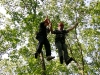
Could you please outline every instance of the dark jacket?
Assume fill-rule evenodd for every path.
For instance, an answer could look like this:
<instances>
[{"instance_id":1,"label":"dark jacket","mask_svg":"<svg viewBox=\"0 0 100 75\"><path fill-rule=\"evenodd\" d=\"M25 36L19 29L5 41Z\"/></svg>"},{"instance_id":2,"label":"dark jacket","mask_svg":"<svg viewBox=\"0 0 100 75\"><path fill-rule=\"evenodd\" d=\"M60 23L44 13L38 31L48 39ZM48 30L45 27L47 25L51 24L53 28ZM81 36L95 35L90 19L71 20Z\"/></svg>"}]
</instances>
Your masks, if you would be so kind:
<instances>
[{"instance_id":1,"label":"dark jacket","mask_svg":"<svg viewBox=\"0 0 100 75\"><path fill-rule=\"evenodd\" d=\"M44 22L41 22L39 26L39 30L36 35L36 39L41 38L47 38L47 33L49 33L51 31L47 28L46 27L44 24Z\"/></svg>"}]
</instances>

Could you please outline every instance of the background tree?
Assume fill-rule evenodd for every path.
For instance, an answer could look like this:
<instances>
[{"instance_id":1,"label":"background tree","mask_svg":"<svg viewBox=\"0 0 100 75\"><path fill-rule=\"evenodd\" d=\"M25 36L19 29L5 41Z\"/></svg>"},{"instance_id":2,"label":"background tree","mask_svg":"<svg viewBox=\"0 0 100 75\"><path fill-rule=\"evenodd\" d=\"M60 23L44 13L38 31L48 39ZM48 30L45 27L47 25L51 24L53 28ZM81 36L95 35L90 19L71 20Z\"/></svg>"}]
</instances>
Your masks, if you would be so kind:
<instances>
[{"instance_id":1,"label":"background tree","mask_svg":"<svg viewBox=\"0 0 100 75\"><path fill-rule=\"evenodd\" d=\"M42 68L41 64L41 60L39 59L35 60L34 55L36 48L37 41L35 38L35 33L37 32L39 23L48 15L51 21L52 21L53 27L55 29L57 28L57 24L59 21L63 21L65 25L65 29L72 26L76 21L78 17L79 25L76 29L69 33L66 39L66 43L68 44L69 55L75 58L75 62L73 62L69 65L67 67L64 63L62 66L59 62L58 57L59 56L56 56L57 58L49 62L45 59L46 69L46 74L49 75L54 75L63 74L68 75L72 74L87 75L98 75L100 72L99 64L100 60L99 61L100 55L99 44L100 44L99 40L100 34L99 36L100 30L99 20L100 16L100 1L91 1L90 3L86 0L38 0L0 0L0 5L4 7L6 11L7 14L9 14L8 17L1 13L0 14L0 56L2 57L3 54L8 54L8 59L4 59L0 58L0 68L0 75L4 74L13 75L41 75L43 71ZM49 40L51 44L52 50L52 54L56 54L57 55L57 51L54 44L54 35L50 34L49 35ZM43 54L46 51L44 50L43 50ZM45 53L44 55L45 58Z\"/></svg>"}]
</instances>

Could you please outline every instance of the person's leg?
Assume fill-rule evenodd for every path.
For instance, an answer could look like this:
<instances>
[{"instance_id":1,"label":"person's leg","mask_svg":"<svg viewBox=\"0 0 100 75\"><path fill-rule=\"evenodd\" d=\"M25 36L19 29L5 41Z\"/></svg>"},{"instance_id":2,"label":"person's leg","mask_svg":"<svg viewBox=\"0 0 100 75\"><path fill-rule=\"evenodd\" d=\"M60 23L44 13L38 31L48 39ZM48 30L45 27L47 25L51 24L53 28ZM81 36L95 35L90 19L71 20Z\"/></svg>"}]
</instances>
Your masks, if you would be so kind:
<instances>
[{"instance_id":1,"label":"person's leg","mask_svg":"<svg viewBox=\"0 0 100 75\"><path fill-rule=\"evenodd\" d=\"M69 58L67 49L67 45L65 43L63 44L62 45L64 53L64 56L65 64Z\"/></svg>"},{"instance_id":2,"label":"person's leg","mask_svg":"<svg viewBox=\"0 0 100 75\"><path fill-rule=\"evenodd\" d=\"M47 60L50 60L54 58L55 57L51 56L51 49L50 44L47 38L46 37L44 44L45 47Z\"/></svg>"},{"instance_id":3,"label":"person's leg","mask_svg":"<svg viewBox=\"0 0 100 75\"><path fill-rule=\"evenodd\" d=\"M60 63L63 64L63 55L62 48L62 44L60 42L56 42L55 44L57 49L58 49L58 52Z\"/></svg>"},{"instance_id":4,"label":"person's leg","mask_svg":"<svg viewBox=\"0 0 100 75\"><path fill-rule=\"evenodd\" d=\"M39 40L36 50L38 50L35 52L40 54L42 50L43 42L40 42Z\"/></svg>"},{"instance_id":5,"label":"person's leg","mask_svg":"<svg viewBox=\"0 0 100 75\"><path fill-rule=\"evenodd\" d=\"M64 59L67 66L73 59L68 56L67 46L68 45L64 44L63 45L64 57Z\"/></svg>"},{"instance_id":6,"label":"person's leg","mask_svg":"<svg viewBox=\"0 0 100 75\"><path fill-rule=\"evenodd\" d=\"M44 41L43 38L38 39L39 42L38 42L35 55L35 58L37 58L40 53L41 53Z\"/></svg>"}]
</instances>

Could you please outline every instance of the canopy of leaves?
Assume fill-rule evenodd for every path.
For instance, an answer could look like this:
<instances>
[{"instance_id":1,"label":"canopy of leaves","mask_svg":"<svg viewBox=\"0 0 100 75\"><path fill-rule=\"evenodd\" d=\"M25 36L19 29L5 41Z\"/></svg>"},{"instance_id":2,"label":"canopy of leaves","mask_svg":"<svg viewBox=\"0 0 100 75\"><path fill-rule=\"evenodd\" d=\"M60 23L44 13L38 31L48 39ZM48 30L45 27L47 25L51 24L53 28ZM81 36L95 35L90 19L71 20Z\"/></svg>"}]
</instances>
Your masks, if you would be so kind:
<instances>
[{"instance_id":1,"label":"canopy of leaves","mask_svg":"<svg viewBox=\"0 0 100 75\"><path fill-rule=\"evenodd\" d=\"M70 75L74 74L81 75L96 75L100 74L100 64L99 66L100 60L100 34L100 19L100 1L98 0L92 0L94 1L86 0L1 0L0 2L0 6L4 8L6 10L6 14L2 13L2 11L0 11L0 65L0 75L5 75L3 74L12 75L40 75L44 73L44 72L48 75L57 75L61 74ZM54 53L56 57L55 59L51 61L47 61L45 58L45 50L43 47L44 58L46 69L45 71L43 70L41 60L39 57L37 60L34 58L34 54L36 50L37 42L38 42L35 38L36 32L38 31L38 27L39 23L43 21L47 15L50 19L52 23L53 27L53 29L57 29L57 25L61 20L65 25L65 29L74 25L77 19L78 19L79 24L76 29L70 32L66 38L66 43L68 46L68 50L69 56L73 57L76 60L72 62L67 66L66 67L65 62L62 66L59 62L58 54L54 44L54 35L49 33L48 38L50 42L52 51L52 56ZM4 54L5 54L9 55L8 56L7 60L2 58Z\"/></svg>"}]
</instances>

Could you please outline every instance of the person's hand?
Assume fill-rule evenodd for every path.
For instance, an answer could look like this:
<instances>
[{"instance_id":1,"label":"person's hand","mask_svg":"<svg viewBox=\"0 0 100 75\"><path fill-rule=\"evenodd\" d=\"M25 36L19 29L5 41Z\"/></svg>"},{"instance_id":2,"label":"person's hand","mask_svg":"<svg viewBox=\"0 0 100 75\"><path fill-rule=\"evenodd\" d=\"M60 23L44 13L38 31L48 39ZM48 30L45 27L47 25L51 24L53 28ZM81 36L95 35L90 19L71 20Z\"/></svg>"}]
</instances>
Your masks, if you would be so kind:
<instances>
[{"instance_id":1,"label":"person's hand","mask_svg":"<svg viewBox=\"0 0 100 75\"><path fill-rule=\"evenodd\" d=\"M76 18L76 25L78 25L78 22L79 18Z\"/></svg>"},{"instance_id":2,"label":"person's hand","mask_svg":"<svg viewBox=\"0 0 100 75\"><path fill-rule=\"evenodd\" d=\"M50 19L47 17L49 16L47 16L44 21L45 22L49 24L50 24Z\"/></svg>"},{"instance_id":3,"label":"person's hand","mask_svg":"<svg viewBox=\"0 0 100 75\"><path fill-rule=\"evenodd\" d=\"M76 25L78 25L78 22L76 22Z\"/></svg>"},{"instance_id":4,"label":"person's hand","mask_svg":"<svg viewBox=\"0 0 100 75\"><path fill-rule=\"evenodd\" d=\"M48 15L46 18L49 24L51 23L49 17L48 19Z\"/></svg>"}]
</instances>

